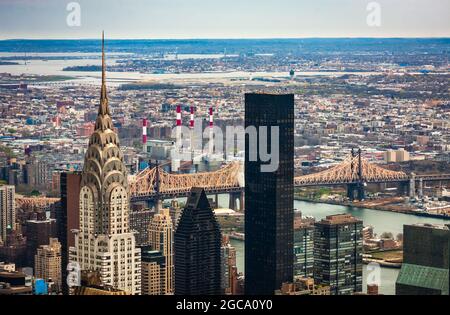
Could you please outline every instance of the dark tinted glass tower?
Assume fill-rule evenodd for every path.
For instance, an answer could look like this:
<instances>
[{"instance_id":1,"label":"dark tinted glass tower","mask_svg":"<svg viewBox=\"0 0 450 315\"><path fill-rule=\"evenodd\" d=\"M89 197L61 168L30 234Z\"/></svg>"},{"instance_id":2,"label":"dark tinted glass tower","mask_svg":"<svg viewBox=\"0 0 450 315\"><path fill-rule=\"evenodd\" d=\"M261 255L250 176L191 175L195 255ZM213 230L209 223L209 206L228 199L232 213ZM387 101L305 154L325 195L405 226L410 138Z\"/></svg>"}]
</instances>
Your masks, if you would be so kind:
<instances>
[{"instance_id":1,"label":"dark tinted glass tower","mask_svg":"<svg viewBox=\"0 0 450 315\"><path fill-rule=\"evenodd\" d=\"M316 284L322 284L329 285L331 290L331 295L350 295L356 292L362 292L362 234L363 222L348 214L329 215L323 220L315 223L314 248L314 280Z\"/></svg>"},{"instance_id":2,"label":"dark tinted glass tower","mask_svg":"<svg viewBox=\"0 0 450 315\"><path fill-rule=\"evenodd\" d=\"M180 295L214 295L221 294L221 234L219 225L212 210L206 195L202 188L192 188L191 192L180 218L174 238L175 284L175 294Z\"/></svg>"},{"instance_id":3,"label":"dark tinted glass tower","mask_svg":"<svg viewBox=\"0 0 450 315\"><path fill-rule=\"evenodd\" d=\"M62 290L64 294L69 294L66 280L67 278L67 267L69 260L69 248L75 245L75 238L71 230L79 228L79 200L81 176L81 172L62 172L60 175L60 181L61 203L60 207L56 210L57 234L58 239L61 244L61 263L62 285Z\"/></svg>"},{"instance_id":4,"label":"dark tinted glass tower","mask_svg":"<svg viewBox=\"0 0 450 315\"><path fill-rule=\"evenodd\" d=\"M450 225L415 224L417 225L404 225L403 263L398 277L396 283L396 295L449 295L449 262L450 258L449 254L450 248Z\"/></svg>"},{"instance_id":5,"label":"dark tinted glass tower","mask_svg":"<svg viewBox=\"0 0 450 315\"><path fill-rule=\"evenodd\" d=\"M258 156L256 161L250 161L251 155L257 152L250 152L251 137L246 136L245 147L245 254L245 294L274 294L275 290L280 289L283 282L292 282L293 278L293 209L294 141L294 95L245 94L245 128L257 127ZM279 126L279 166L274 172L262 172L261 166L269 163L261 161L261 151L259 147L260 127L267 127L267 152L272 153L270 131L272 126Z\"/></svg>"}]
</instances>

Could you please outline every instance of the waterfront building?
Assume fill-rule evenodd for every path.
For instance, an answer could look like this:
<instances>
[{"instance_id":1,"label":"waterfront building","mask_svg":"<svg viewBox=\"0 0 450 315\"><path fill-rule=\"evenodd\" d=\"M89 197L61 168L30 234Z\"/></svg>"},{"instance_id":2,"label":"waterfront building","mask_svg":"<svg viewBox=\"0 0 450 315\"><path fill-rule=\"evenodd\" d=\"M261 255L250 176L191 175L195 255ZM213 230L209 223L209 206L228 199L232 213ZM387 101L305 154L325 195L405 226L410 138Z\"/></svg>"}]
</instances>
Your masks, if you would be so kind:
<instances>
[{"instance_id":1,"label":"waterfront building","mask_svg":"<svg viewBox=\"0 0 450 315\"><path fill-rule=\"evenodd\" d=\"M88 149L85 155L85 159L82 173L80 195L80 225L75 237L75 246L71 252L71 261L78 263L82 270L92 270L99 271L101 280L103 284L128 293L134 295L141 293L141 256L140 249L136 247L134 235L129 226L129 215L130 199L128 185L127 172L122 153L120 149L118 136L114 130L108 102L105 79L105 60L104 45L102 45L102 81L100 102L94 133L90 136Z\"/></svg>"},{"instance_id":2,"label":"waterfront building","mask_svg":"<svg viewBox=\"0 0 450 315\"><path fill-rule=\"evenodd\" d=\"M245 243L245 293L251 295L264 294L272 295L285 282L293 282L293 239L293 219L294 213L293 204L294 186L293 188L294 173L294 95L245 94L245 128L256 128L257 139L247 138L245 142L245 230L246 234ZM259 153L250 151L256 151L257 145L250 149L251 141L255 144L263 141L267 143L267 152L272 152L277 149L272 146L271 136L263 140L260 128L267 127L267 134L271 135L272 127L279 129L278 139L272 139L278 143L279 155L277 168L273 171L262 171L268 162L263 162ZM255 162L254 155L258 155Z\"/></svg>"},{"instance_id":3,"label":"waterfront building","mask_svg":"<svg viewBox=\"0 0 450 315\"><path fill-rule=\"evenodd\" d=\"M149 227L149 246L155 251L159 251L163 255L165 260L163 269L161 275L161 288L160 295L173 294L173 288L174 267L173 258L173 227L169 211L169 209L161 209L158 213L154 215Z\"/></svg>"},{"instance_id":4,"label":"waterfront building","mask_svg":"<svg viewBox=\"0 0 450 315\"><path fill-rule=\"evenodd\" d=\"M0 243L6 242L7 231L14 229L16 220L15 199L15 187L8 185L0 185Z\"/></svg>"},{"instance_id":5,"label":"waterfront building","mask_svg":"<svg viewBox=\"0 0 450 315\"><path fill-rule=\"evenodd\" d=\"M59 240L51 237L49 244L40 246L37 250L35 257L35 277L42 279L47 282L52 282L54 286L53 292L60 292L62 284L61 271L61 244L57 241Z\"/></svg>"},{"instance_id":6,"label":"waterfront building","mask_svg":"<svg viewBox=\"0 0 450 315\"><path fill-rule=\"evenodd\" d=\"M315 284L313 278L305 278L301 277L299 278L295 278L294 282L287 282L283 283L280 289L275 291L275 295L330 295L330 286L326 285Z\"/></svg>"},{"instance_id":7,"label":"waterfront building","mask_svg":"<svg viewBox=\"0 0 450 315\"><path fill-rule=\"evenodd\" d=\"M413 224L415 225L404 225L403 242L403 263L396 282L396 295L449 295L449 268L450 234L450 225Z\"/></svg>"},{"instance_id":8,"label":"waterfront building","mask_svg":"<svg viewBox=\"0 0 450 315\"><path fill-rule=\"evenodd\" d=\"M331 295L349 295L362 291L362 234L363 222L349 214L328 215L324 220L315 223L314 246L314 279L315 283L319 284L330 285Z\"/></svg>"},{"instance_id":9,"label":"waterfront building","mask_svg":"<svg viewBox=\"0 0 450 315\"><path fill-rule=\"evenodd\" d=\"M181 215L175 235L174 239L175 263L175 294L180 295L216 295L221 294L221 233L220 228L205 192L202 188L197 188L193 187L191 191L184 209Z\"/></svg>"},{"instance_id":10,"label":"waterfront building","mask_svg":"<svg viewBox=\"0 0 450 315\"><path fill-rule=\"evenodd\" d=\"M295 220L294 223L294 277L313 277L314 261L314 226L313 222L306 221L302 222L301 220Z\"/></svg>"}]
</instances>

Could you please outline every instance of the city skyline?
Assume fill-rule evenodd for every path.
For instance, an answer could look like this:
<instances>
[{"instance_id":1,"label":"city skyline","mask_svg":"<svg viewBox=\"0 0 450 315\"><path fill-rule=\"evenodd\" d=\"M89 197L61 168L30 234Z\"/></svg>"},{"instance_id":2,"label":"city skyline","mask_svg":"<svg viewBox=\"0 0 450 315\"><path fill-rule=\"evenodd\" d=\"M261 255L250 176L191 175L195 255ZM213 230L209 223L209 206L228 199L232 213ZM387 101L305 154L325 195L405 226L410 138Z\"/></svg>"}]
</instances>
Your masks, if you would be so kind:
<instances>
[{"instance_id":1,"label":"city skyline","mask_svg":"<svg viewBox=\"0 0 450 315\"><path fill-rule=\"evenodd\" d=\"M0 39L16 39L20 38L39 39L73 39L96 38L101 29L107 29L110 39L177 39L224 38L228 39L241 38L331 38L368 37L384 38L393 37L450 37L450 23L446 14L450 9L450 2L440 0L411 0L407 2L380 0L376 1L348 0L339 1L323 0L311 2L290 0L241 1L233 0L226 2L198 0L187 2L178 0L150 1L135 0L133 6L122 0L108 1L101 0L93 1L80 0L66 2L53 0L35 1L24 0L16 1L5 0L0 3Z\"/></svg>"},{"instance_id":2,"label":"city skyline","mask_svg":"<svg viewBox=\"0 0 450 315\"><path fill-rule=\"evenodd\" d=\"M277 1L136 0L60 1L0 0L0 36L88 37L93 40L20 40L0 41L0 295L169 295L178 309L218 309L206 296L222 295L220 309L240 309L241 302L252 309L272 309L272 295L374 295L431 294L448 295L450 228L450 117L449 60L450 38L366 38L381 36L448 36L447 12L450 7L444 0L372 1L360 0ZM176 39L190 37L255 37L272 39ZM171 40L132 40L133 36L165 37ZM273 39L313 34L317 39ZM362 39L332 39L332 35L349 37L363 35ZM205 296L203 300L185 295Z\"/></svg>"}]
</instances>

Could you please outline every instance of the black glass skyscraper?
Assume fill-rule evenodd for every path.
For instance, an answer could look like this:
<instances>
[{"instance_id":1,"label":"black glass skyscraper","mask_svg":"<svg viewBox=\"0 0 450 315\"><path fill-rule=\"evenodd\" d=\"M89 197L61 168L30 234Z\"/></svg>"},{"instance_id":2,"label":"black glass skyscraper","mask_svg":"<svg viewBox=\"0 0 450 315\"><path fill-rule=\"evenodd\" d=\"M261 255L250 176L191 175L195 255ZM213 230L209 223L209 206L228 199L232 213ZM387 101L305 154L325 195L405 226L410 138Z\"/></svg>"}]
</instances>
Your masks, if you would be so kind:
<instances>
[{"instance_id":1,"label":"black glass skyscraper","mask_svg":"<svg viewBox=\"0 0 450 315\"><path fill-rule=\"evenodd\" d=\"M275 290L280 289L283 282L291 282L293 278L293 198L294 152L294 95L245 94L245 127L249 129L256 128L257 132L257 139L252 139L251 132L246 135L245 148L245 289L246 294L274 294ZM261 157L262 150L261 143L267 143L267 152L273 155L276 148L272 146L271 126L279 128L278 142L279 154L279 160L277 169L273 171L263 171L261 167L268 164ZM263 136L260 127L267 127L267 140ZM255 153L257 157L255 162Z\"/></svg>"},{"instance_id":2,"label":"black glass skyscraper","mask_svg":"<svg viewBox=\"0 0 450 315\"><path fill-rule=\"evenodd\" d=\"M191 192L180 218L174 237L175 286L175 294L180 295L216 295L221 294L221 236L220 227L211 208L207 196L202 188L192 188Z\"/></svg>"},{"instance_id":3,"label":"black glass skyscraper","mask_svg":"<svg viewBox=\"0 0 450 315\"><path fill-rule=\"evenodd\" d=\"M314 248L314 280L316 284L330 285L331 295L350 295L356 292L362 292L362 234L363 222L360 220L348 214L337 214L328 216L320 221L315 223Z\"/></svg>"}]
</instances>

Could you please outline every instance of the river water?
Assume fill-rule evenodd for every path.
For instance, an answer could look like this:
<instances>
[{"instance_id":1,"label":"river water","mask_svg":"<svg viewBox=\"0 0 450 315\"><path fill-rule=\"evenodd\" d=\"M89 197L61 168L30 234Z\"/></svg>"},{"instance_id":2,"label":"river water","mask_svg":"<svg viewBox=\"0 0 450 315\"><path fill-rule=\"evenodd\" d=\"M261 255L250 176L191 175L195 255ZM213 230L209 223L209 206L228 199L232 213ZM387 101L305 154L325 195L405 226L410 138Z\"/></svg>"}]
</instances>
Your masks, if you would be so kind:
<instances>
[{"instance_id":1,"label":"river water","mask_svg":"<svg viewBox=\"0 0 450 315\"><path fill-rule=\"evenodd\" d=\"M329 215L347 213L359 218L362 220L364 225L370 225L374 227L374 232L379 235L384 232L391 232L394 236L399 233L403 233L403 224L425 223L440 224L450 223L450 221L432 218L420 217L411 215L368 209L318 203L314 203L301 201L295 201L294 204L295 209L301 210L303 215L310 216L314 216L317 221ZM382 294L391 295L395 294L395 282L399 273L399 269L380 267L378 276L373 272L367 270L367 265L363 265L363 289L366 293L366 283L368 278L376 277L379 281L379 292ZM245 272L244 267L244 242L237 240L231 240L231 244L236 248L237 265L239 272ZM219 204L222 202L219 198ZM226 206L225 203L220 206Z\"/></svg>"}]
</instances>

